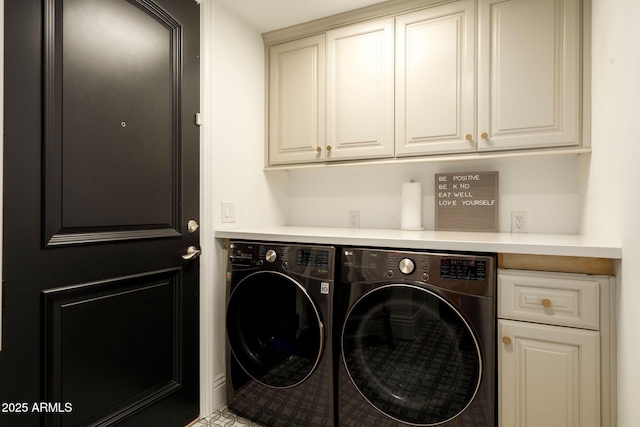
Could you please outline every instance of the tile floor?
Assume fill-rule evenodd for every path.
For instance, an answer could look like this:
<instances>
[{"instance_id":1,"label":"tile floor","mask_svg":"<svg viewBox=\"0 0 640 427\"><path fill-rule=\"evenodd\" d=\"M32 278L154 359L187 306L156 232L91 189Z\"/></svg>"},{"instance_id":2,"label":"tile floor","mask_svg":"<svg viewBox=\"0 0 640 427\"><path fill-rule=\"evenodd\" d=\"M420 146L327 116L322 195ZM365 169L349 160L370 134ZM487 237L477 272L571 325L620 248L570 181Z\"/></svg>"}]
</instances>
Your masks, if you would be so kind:
<instances>
[{"instance_id":1,"label":"tile floor","mask_svg":"<svg viewBox=\"0 0 640 427\"><path fill-rule=\"evenodd\" d=\"M225 406L216 411L210 415L192 424L190 427L215 427L219 426L228 427L263 427L263 426L241 417L235 414Z\"/></svg>"}]
</instances>

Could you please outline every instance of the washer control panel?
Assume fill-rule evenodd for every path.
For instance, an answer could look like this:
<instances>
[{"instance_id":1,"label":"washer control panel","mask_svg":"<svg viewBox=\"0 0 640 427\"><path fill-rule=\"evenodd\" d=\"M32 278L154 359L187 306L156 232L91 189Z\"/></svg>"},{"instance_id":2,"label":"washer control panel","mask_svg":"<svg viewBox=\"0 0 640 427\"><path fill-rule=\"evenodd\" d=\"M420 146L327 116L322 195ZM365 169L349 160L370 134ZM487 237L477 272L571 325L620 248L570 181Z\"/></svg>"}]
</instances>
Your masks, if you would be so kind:
<instances>
[{"instance_id":1,"label":"washer control panel","mask_svg":"<svg viewBox=\"0 0 640 427\"><path fill-rule=\"evenodd\" d=\"M333 276L335 252L335 248L328 246L298 245L282 245L266 243L258 243L239 241L230 242L228 254L230 263L235 269L242 268L250 269L259 268L307 275L311 277L323 278Z\"/></svg>"}]
</instances>

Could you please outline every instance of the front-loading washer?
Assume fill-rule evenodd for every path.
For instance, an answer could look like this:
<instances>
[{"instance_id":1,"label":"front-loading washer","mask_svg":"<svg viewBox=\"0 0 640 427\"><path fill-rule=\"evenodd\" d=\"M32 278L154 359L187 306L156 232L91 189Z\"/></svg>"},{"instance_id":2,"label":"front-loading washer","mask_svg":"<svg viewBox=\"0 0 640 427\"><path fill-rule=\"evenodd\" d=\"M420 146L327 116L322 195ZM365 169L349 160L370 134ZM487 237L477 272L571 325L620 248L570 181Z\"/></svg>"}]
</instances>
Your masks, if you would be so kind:
<instances>
[{"instance_id":1,"label":"front-loading washer","mask_svg":"<svg viewBox=\"0 0 640 427\"><path fill-rule=\"evenodd\" d=\"M424 426L487 427L496 425L495 330L495 255L452 254L356 248L340 248L337 284L336 337L339 342L338 361L338 422L341 427L371 426L375 427Z\"/></svg>"},{"instance_id":2,"label":"front-loading washer","mask_svg":"<svg viewBox=\"0 0 640 427\"><path fill-rule=\"evenodd\" d=\"M335 247L238 241L232 241L228 250L226 327L227 346L226 361L228 407L239 415L267 426L334 426L335 416L333 353L331 324L333 312Z\"/></svg>"}]
</instances>

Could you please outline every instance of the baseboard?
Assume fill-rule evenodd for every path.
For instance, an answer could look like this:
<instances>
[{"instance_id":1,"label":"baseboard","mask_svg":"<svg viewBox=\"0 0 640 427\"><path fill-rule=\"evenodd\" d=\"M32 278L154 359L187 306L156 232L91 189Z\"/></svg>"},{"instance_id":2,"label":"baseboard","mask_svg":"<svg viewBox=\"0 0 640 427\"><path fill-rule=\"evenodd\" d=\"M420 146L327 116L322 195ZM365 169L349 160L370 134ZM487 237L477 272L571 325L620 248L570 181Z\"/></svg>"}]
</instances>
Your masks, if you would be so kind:
<instances>
[{"instance_id":1,"label":"baseboard","mask_svg":"<svg viewBox=\"0 0 640 427\"><path fill-rule=\"evenodd\" d=\"M215 410L227 404L226 381L225 375L220 375L214 379L212 393L213 391L212 401L214 406L214 410Z\"/></svg>"}]
</instances>

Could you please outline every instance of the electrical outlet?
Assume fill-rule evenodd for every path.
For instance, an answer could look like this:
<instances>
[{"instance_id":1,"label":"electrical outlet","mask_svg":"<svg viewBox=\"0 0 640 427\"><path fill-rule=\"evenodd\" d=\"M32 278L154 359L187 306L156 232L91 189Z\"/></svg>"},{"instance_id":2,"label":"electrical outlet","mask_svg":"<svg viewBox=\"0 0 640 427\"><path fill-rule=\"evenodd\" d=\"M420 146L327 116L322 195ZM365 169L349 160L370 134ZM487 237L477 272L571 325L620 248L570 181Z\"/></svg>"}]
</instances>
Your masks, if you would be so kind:
<instances>
[{"instance_id":1,"label":"electrical outlet","mask_svg":"<svg viewBox=\"0 0 640 427\"><path fill-rule=\"evenodd\" d=\"M360 212L358 211L349 211L348 223L348 227L351 228L359 228L360 226Z\"/></svg>"},{"instance_id":2,"label":"electrical outlet","mask_svg":"<svg viewBox=\"0 0 640 427\"><path fill-rule=\"evenodd\" d=\"M527 213L523 211L518 212L512 212L511 225L511 229L512 233L527 233Z\"/></svg>"}]
</instances>

